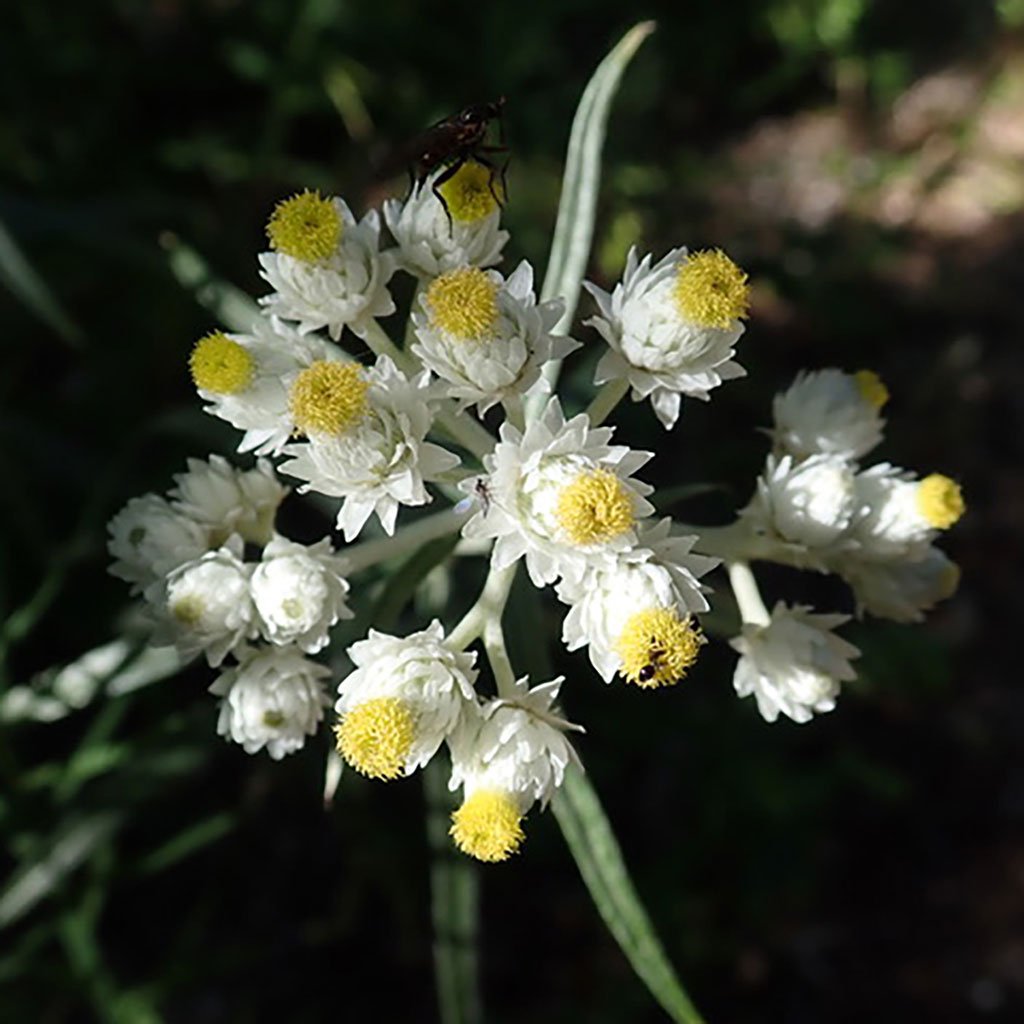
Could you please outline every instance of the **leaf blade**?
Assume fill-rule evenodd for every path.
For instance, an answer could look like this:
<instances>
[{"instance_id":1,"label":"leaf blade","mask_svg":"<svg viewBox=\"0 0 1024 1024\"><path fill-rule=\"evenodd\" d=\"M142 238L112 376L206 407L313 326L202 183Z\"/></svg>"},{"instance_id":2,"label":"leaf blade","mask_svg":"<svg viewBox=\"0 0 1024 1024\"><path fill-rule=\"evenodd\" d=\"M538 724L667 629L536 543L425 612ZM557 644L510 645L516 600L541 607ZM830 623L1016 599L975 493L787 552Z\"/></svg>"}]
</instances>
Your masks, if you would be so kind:
<instances>
[{"instance_id":1,"label":"leaf blade","mask_svg":"<svg viewBox=\"0 0 1024 1024\"><path fill-rule=\"evenodd\" d=\"M566 310L554 331L564 331L573 319L592 241L600 176L600 161L611 103L626 67L641 44L655 28L653 20L639 23L628 31L598 66L585 89L573 121L566 157L566 167L549 261L541 293L542 301L560 296L566 301Z\"/></svg>"},{"instance_id":2,"label":"leaf blade","mask_svg":"<svg viewBox=\"0 0 1024 1024\"><path fill-rule=\"evenodd\" d=\"M563 785L552 800L552 808L587 887L600 914L636 973L676 1024L703 1024L703 1020L679 980L629 877L617 840L593 788L580 770L573 768L568 771Z\"/></svg>"}]
</instances>

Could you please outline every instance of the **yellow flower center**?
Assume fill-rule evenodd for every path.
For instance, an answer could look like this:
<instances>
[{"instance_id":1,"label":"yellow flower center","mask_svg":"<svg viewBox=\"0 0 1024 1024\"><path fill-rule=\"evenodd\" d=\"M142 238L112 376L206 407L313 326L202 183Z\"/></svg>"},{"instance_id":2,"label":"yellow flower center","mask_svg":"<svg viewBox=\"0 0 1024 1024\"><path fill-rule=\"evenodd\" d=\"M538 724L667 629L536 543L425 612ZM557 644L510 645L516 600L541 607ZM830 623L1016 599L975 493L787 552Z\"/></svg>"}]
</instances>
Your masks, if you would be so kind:
<instances>
[{"instance_id":1,"label":"yellow flower center","mask_svg":"<svg viewBox=\"0 0 1024 1024\"><path fill-rule=\"evenodd\" d=\"M870 370L859 370L854 375L855 385L862 399L876 409L880 409L888 402L890 395L888 389L877 373Z\"/></svg>"},{"instance_id":2,"label":"yellow flower center","mask_svg":"<svg viewBox=\"0 0 1024 1024\"><path fill-rule=\"evenodd\" d=\"M346 713L335 728L337 749L347 763L361 773L372 778L387 780L395 779L405 774L405 763L415 737L415 724L413 716L405 702L396 697L381 697L361 702Z\"/></svg>"},{"instance_id":3,"label":"yellow flower center","mask_svg":"<svg viewBox=\"0 0 1024 1024\"><path fill-rule=\"evenodd\" d=\"M316 433L336 435L346 432L358 423L366 413L368 404L366 393L369 385L359 364L325 360L318 360L301 372L292 385L289 398L290 409L297 429L305 434Z\"/></svg>"},{"instance_id":4,"label":"yellow flower center","mask_svg":"<svg viewBox=\"0 0 1024 1024\"><path fill-rule=\"evenodd\" d=\"M939 474L931 474L920 481L917 489L916 500L918 510L926 521L934 528L945 529L956 523L965 511L965 505L959 485L946 476Z\"/></svg>"},{"instance_id":5,"label":"yellow flower center","mask_svg":"<svg viewBox=\"0 0 1024 1024\"><path fill-rule=\"evenodd\" d=\"M464 267L441 275L432 282L425 295L433 326L460 340L480 339L492 331L498 320L497 284L481 270L475 267Z\"/></svg>"},{"instance_id":6,"label":"yellow flower center","mask_svg":"<svg viewBox=\"0 0 1024 1024\"><path fill-rule=\"evenodd\" d=\"M438 190L443 197L453 220L465 223L471 223L485 218L499 207L499 199L504 199L500 178L493 170L475 161L466 161L450 179L440 186Z\"/></svg>"},{"instance_id":7,"label":"yellow flower center","mask_svg":"<svg viewBox=\"0 0 1024 1024\"><path fill-rule=\"evenodd\" d=\"M525 837L521 826L522 816L515 801L507 793L491 790L478 790L466 799L452 815L452 825L449 832L459 850L479 860L487 862L502 862L518 850Z\"/></svg>"},{"instance_id":8,"label":"yellow flower center","mask_svg":"<svg viewBox=\"0 0 1024 1024\"><path fill-rule=\"evenodd\" d=\"M255 362L250 352L243 346L219 331L208 334L196 343L190 356L189 365L192 378L196 388L217 394L228 395L244 391L251 383L255 368Z\"/></svg>"},{"instance_id":9,"label":"yellow flower center","mask_svg":"<svg viewBox=\"0 0 1024 1024\"><path fill-rule=\"evenodd\" d=\"M560 492L556 510L556 518L573 543L579 545L600 544L624 533L634 526L635 520L631 495L619 477L608 469L597 469L581 474Z\"/></svg>"},{"instance_id":10,"label":"yellow flower center","mask_svg":"<svg viewBox=\"0 0 1024 1024\"><path fill-rule=\"evenodd\" d=\"M281 728L285 723L285 715L279 710L266 710L262 716L262 722L266 727L276 729Z\"/></svg>"},{"instance_id":11,"label":"yellow flower center","mask_svg":"<svg viewBox=\"0 0 1024 1024\"><path fill-rule=\"evenodd\" d=\"M729 328L739 319L748 317L749 288L747 275L721 250L707 250L691 254L680 265L675 282L674 296L678 310L683 319L701 327L716 328Z\"/></svg>"},{"instance_id":12,"label":"yellow flower center","mask_svg":"<svg viewBox=\"0 0 1024 1024\"><path fill-rule=\"evenodd\" d=\"M316 263L328 259L336 250L342 234L342 221L334 202L329 198L322 198L318 193L307 190L278 203L268 221L266 231L272 248L276 251L305 262Z\"/></svg>"},{"instance_id":13,"label":"yellow flower center","mask_svg":"<svg viewBox=\"0 0 1024 1024\"><path fill-rule=\"evenodd\" d=\"M198 594L186 595L175 601L170 610L174 618L182 625L188 627L196 627L201 621L206 609L205 602Z\"/></svg>"},{"instance_id":14,"label":"yellow flower center","mask_svg":"<svg viewBox=\"0 0 1024 1024\"><path fill-rule=\"evenodd\" d=\"M706 641L700 629L693 624L689 616L680 620L676 610L669 608L651 608L634 614L629 618L616 642L615 649L622 661L619 673L628 681L645 688L673 685L685 677L687 671L697 658L700 648Z\"/></svg>"}]
</instances>

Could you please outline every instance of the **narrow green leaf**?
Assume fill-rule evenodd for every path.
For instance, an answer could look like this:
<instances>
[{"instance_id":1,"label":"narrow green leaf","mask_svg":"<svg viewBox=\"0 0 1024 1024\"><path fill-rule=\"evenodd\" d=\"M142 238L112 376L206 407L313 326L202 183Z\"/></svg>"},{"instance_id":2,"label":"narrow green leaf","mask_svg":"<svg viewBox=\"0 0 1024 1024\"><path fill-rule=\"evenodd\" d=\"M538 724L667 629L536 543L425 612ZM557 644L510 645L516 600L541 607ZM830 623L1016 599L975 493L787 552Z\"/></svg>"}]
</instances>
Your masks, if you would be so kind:
<instances>
[{"instance_id":1,"label":"narrow green leaf","mask_svg":"<svg viewBox=\"0 0 1024 1024\"><path fill-rule=\"evenodd\" d=\"M374 608L371 620L376 628L385 629L393 627L418 586L431 571L448 557L460 539L459 533L453 533L425 543L390 577Z\"/></svg>"},{"instance_id":2,"label":"narrow green leaf","mask_svg":"<svg viewBox=\"0 0 1024 1024\"><path fill-rule=\"evenodd\" d=\"M457 853L447 835L453 801L447 786L447 772L441 759L435 757L422 772L427 802L427 829L432 858L430 871L435 973L442 1024L479 1024L483 1018L478 982L479 880L475 865L468 858Z\"/></svg>"},{"instance_id":3,"label":"narrow green leaf","mask_svg":"<svg viewBox=\"0 0 1024 1024\"><path fill-rule=\"evenodd\" d=\"M601 156L611 104L626 66L641 44L655 28L653 20L638 24L628 31L596 69L585 90L576 111L569 140L562 189L550 256L541 296L545 300L561 296L566 302L565 312L555 331L565 331L572 322L592 243L601 168Z\"/></svg>"},{"instance_id":4,"label":"narrow green leaf","mask_svg":"<svg viewBox=\"0 0 1024 1024\"><path fill-rule=\"evenodd\" d=\"M45 857L18 870L0 897L0 928L6 927L20 918L54 890L65 878L85 861L89 856L120 824L121 816L111 812L104 812L81 820L67 827L59 838L55 839Z\"/></svg>"},{"instance_id":5,"label":"narrow green leaf","mask_svg":"<svg viewBox=\"0 0 1024 1024\"><path fill-rule=\"evenodd\" d=\"M64 310L57 298L45 281L34 269L15 239L4 225L0 222L0 280L16 297L45 323L68 345L75 348L81 348L85 339L81 329Z\"/></svg>"},{"instance_id":6,"label":"narrow green leaf","mask_svg":"<svg viewBox=\"0 0 1024 1024\"><path fill-rule=\"evenodd\" d=\"M234 813L222 812L201 820L173 837L169 841L143 857L134 868L135 873L142 876L161 872L220 839L234 828L236 820Z\"/></svg>"},{"instance_id":7,"label":"narrow green leaf","mask_svg":"<svg viewBox=\"0 0 1024 1024\"><path fill-rule=\"evenodd\" d=\"M673 1020L682 1024L703 1024L703 1020L685 992L670 963L631 881L618 844L596 794L589 782L578 769L572 768L567 772L564 784L556 794L551 805L568 845L599 912L637 974Z\"/></svg>"}]
</instances>

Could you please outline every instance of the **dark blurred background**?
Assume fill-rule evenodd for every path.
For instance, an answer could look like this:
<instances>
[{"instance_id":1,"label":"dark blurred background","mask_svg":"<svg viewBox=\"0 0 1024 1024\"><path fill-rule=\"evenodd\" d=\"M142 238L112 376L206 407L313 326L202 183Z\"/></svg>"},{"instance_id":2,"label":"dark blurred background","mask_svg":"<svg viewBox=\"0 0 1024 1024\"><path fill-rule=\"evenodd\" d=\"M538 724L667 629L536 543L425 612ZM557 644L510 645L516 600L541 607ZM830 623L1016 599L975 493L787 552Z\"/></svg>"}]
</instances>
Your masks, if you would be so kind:
<instances>
[{"instance_id":1,"label":"dark blurred background","mask_svg":"<svg viewBox=\"0 0 1024 1024\"><path fill-rule=\"evenodd\" d=\"M660 452L646 477L662 487L710 481L718 489L668 509L682 519L722 521L746 498L763 455L771 397L801 367L875 368L892 389L888 435L877 457L962 480L970 511L944 545L964 571L960 593L915 627L869 620L846 629L865 654L836 711L804 726L765 723L731 692L732 652L712 645L687 683L665 693L601 685L583 658L559 653L557 614L537 620L568 679L564 705L589 730L579 746L670 956L711 1024L1024 1020L1024 715L1016 631L1021 613L1024 399L1024 0L700 0L662 5L552 0L547 5L286 0L104 1L15 0L0 36L0 311L4 354L0 388L2 686L39 696L38 715L0 702L0 866L0 1020L15 1022L314 1022L343 1019L436 1020L421 780L383 786L345 774L332 811L321 808L326 732L280 765L219 740L204 666L42 723L53 672L125 630L127 588L106 574L104 522L134 494L165 491L187 457L232 452L235 432L201 413L184 367L190 345L217 322L191 286L209 275L260 295L255 256L271 204L305 185L342 193L358 213L405 186L377 175L405 140L463 104L504 95L512 154L506 266L546 259L572 111L592 68L636 16L660 23L627 72L611 118L591 277L610 287L633 241L659 254L674 244L721 245L753 275L755 306L739 355L750 376L687 408L674 434L664 435L646 406L618 410L622 439ZM523 855L481 872L483 986L488 1022L653 1022L664 1019L601 924L551 815L531 814ZM832 582L766 571L766 593L848 610L849 596ZM566 369L566 403L585 402L597 336L578 327L589 348ZM459 567L444 614L451 624L473 597L476 570ZM395 628L418 628L430 598L422 594Z\"/></svg>"}]
</instances>

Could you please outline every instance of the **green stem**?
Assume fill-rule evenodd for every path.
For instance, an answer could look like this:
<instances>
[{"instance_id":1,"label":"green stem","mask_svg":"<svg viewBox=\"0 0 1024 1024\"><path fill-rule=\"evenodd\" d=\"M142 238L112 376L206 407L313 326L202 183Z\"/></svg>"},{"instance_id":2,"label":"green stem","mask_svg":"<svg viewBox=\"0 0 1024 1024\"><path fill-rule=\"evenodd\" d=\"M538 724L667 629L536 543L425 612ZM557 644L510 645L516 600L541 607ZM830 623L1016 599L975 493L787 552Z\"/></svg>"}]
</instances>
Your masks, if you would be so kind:
<instances>
[{"instance_id":1,"label":"green stem","mask_svg":"<svg viewBox=\"0 0 1024 1024\"><path fill-rule=\"evenodd\" d=\"M586 411L593 427L599 426L608 416L625 396L629 388L629 381L624 377L619 377L606 382L592 401Z\"/></svg>"},{"instance_id":2,"label":"green stem","mask_svg":"<svg viewBox=\"0 0 1024 1024\"><path fill-rule=\"evenodd\" d=\"M468 516L468 512L459 512L450 508L443 511L426 516L396 531L395 535L362 542L343 550L347 575L354 575L383 560L399 557L419 548L424 544L460 529Z\"/></svg>"},{"instance_id":3,"label":"green stem","mask_svg":"<svg viewBox=\"0 0 1024 1024\"><path fill-rule=\"evenodd\" d=\"M456 853L447 835L454 802L447 785L447 773L441 758L436 757L422 770L427 804L427 831L431 854L430 878L432 915L434 934L433 953L441 1024L479 1024L483 1018L479 984L478 936L479 930L479 876L476 866L466 857Z\"/></svg>"},{"instance_id":4,"label":"green stem","mask_svg":"<svg viewBox=\"0 0 1024 1024\"><path fill-rule=\"evenodd\" d=\"M507 651L503 629L500 620L492 619L485 626L483 637L485 651L495 679L498 697L511 699L515 694L515 675Z\"/></svg>"},{"instance_id":5,"label":"green stem","mask_svg":"<svg viewBox=\"0 0 1024 1024\"><path fill-rule=\"evenodd\" d=\"M507 421L518 430L523 431L525 427L524 403L521 395L516 394L511 396L502 402L506 415Z\"/></svg>"},{"instance_id":6,"label":"green stem","mask_svg":"<svg viewBox=\"0 0 1024 1024\"><path fill-rule=\"evenodd\" d=\"M731 586L744 624L765 626L770 623L771 617L762 599L754 574L747 562L740 561L728 563L727 569Z\"/></svg>"},{"instance_id":7,"label":"green stem","mask_svg":"<svg viewBox=\"0 0 1024 1024\"><path fill-rule=\"evenodd\" d=\"M403 346L403 350L408 350L412 342L415 338L415 330L411 313L418 308L424 289L422 280L418 278L410 305L410 314L407 319L404 333Z\"/></svg>"},{"instance_id":8,"label":"green stem","mask_svg":"<svg viewBox=\"0 0 1024 1024\"><path fill-rule=\"evenodd\" d=\"M463 650L479 637L483 636L485 649L493 670L500 697L511 695L514 676L505 648L504 636L501 627L501 619L518 566L517 562L503 569L491 567L478 599L448 636L446 644L454 650Z\"/></svg>"}]
</instances>

